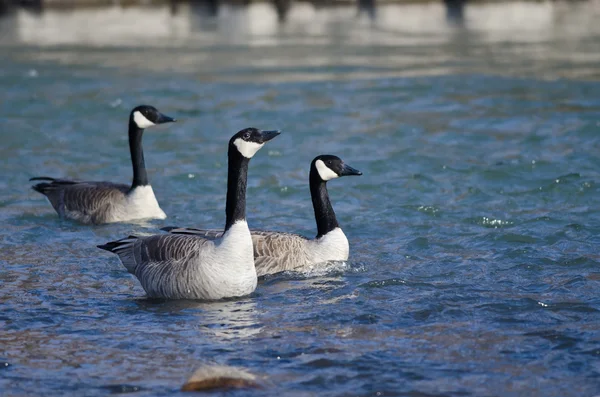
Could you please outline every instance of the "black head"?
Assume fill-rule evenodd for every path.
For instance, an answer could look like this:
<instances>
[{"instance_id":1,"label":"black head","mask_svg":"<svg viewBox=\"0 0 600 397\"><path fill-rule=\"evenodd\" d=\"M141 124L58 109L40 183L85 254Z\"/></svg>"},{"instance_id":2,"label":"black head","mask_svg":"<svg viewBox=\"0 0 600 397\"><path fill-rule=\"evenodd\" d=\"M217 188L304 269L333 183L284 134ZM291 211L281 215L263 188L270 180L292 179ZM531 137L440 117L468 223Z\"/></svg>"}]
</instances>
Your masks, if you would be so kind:
<instances>
[{"instance_id":1,"label":"black head","mask_svg":"<svg viewBox=\"0 0 600 397\"><path fill-rule=\"evenodd\" d=\"M311 162L311 171L314 171L321 180L325 182L332 179L344 176L357 175L361 175L363 173L345 164L339 157L332 155L319 155Z\"/></svg>"},{"instance_id":2,"label":"black head","mask_svg":"<svg viewBox=\"0 0 600 397\"><path fill-rule=\"evenodd\" d=\"M232 146L243 156L249 159L253 157L256 153L265 143L279 135L280 131L276 130L268 131L264 131L254 128L246 128L235 134L230 140L230 146Z\"/></svg>"},{"instance_id":3,"label":"black head","mask_svg":"<svg viewBox=\"0 0 600 397\"><path fill-rule=\"evenodd\" d=\"M140 129L144 129L156 125L171 122L175 122L176 120L159 112L156 108L148 105L141 105L136 107L132 110L130 118Z\"/></svg>"}]
</instances>

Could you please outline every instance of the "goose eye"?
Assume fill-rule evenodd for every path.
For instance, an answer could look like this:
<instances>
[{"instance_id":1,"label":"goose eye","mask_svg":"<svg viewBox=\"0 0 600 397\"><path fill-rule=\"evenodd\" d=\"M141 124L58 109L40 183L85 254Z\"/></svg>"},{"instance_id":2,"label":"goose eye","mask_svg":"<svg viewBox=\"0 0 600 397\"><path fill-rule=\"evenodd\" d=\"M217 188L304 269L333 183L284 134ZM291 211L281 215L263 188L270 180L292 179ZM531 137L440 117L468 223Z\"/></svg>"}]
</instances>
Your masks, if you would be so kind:
<instances>
[{"instance_id":1,"label":"goose eye","mask_svg":"<svg viewBox=\"0 0 600 397\"><path fill-rule=\"evenodd\" d=\"M246 140L250 138L250 134L251 133L247 132L245 134L244 132L243 138Z\"/></svg>"},{"instance_id":2,"label":"goose eye","mask_svg":"<svg viewBox=\"0 0 600 397\"><path fill-rule=\"evenodd\" d=\"M327 163L327 165L332 165L332 161L330 160L328 160Z\"/></svg>"}]
</instances>

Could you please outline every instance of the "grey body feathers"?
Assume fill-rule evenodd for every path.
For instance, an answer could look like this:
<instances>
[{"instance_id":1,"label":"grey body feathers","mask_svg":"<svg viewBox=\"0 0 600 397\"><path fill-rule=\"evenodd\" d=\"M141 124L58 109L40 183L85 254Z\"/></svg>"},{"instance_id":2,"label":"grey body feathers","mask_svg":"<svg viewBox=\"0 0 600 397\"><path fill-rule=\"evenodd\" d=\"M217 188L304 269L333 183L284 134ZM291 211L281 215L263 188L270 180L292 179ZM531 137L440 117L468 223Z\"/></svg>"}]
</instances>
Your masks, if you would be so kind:
<instances>
[{"instance_id":1,"label":"grey body feathers","mask_svg":"<svg viewBox=\"0 0 600 397\"><path fill-rule=\"evenodd\" d=\"M37 184L31 187L35 190L46 196L53 207L61 217L75 219L84 223L105 223L110 216L112 207L125 201L125 196L130 188L128 185L111 183L112 182L81 182L48 178L43 179L51 181ZM35 178L31 180L42 180L39 178Z\"/></svg>"},{"instance_id":2,"label":"grey body feathers","mask_svg":"<svg viewBox=\"0 0 600 397\"><path fill-rule=\"evenodd\" d=\"M131 189L128 185L109 182L73 181L43 177L41 178L34 178L30 180L45 180L50 182L39 183L31 187L36 191L46 196L49 201L60 217L71 219L87 224L99 224L145 218L154 218L163 219L167 217L160 208L150 185L141 186Z\"/></svg>"},{"instance_id":3,"label":"grey body feathers","mask_svg":"<svg viewBox=\"0 0 600 397\"><path fill-rule=\"evenodd\" d=\"M299 271L308 270L318 263L337 260L344 261L348 259L349 248L347 240L340 228L336 229L331 236L326 235L318 239L309 239L301 235L284 232L257 230L251 230L256 271L258 277L285 271ZM172 228L163 228L163 230L176 235L194 235L209 239L220 238L224 232L214 229Z\"/></svg>"},{"instance_id":4,"label":"grey body feathers","mask_svg":"<svg viewBox=\"0 0 600 397\"><path fill-rule=\"evenodd\" d=\"M118 255L125 268L138 279L149 297L173 299L191 299L214 300L226 297L244 296L255 290L257 281L246 222L240 222L231 227L228 235L211 240L195 235L162 234L145 237L131 236L99 247Z\"/></svg>"}]
</instances>

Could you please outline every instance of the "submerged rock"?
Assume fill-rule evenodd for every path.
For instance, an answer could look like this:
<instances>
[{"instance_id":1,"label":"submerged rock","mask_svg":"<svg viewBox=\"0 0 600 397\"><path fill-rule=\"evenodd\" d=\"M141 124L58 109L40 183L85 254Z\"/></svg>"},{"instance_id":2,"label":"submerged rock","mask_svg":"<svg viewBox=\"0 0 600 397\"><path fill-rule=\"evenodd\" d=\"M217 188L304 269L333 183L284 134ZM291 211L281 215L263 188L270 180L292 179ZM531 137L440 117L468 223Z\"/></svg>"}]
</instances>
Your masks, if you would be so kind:
<instances>
[{"instance_id":1,"label":"submerged rock","mask_svg":"<svg viewBox=\"0 0 600 397\"><path fill-rule=\"evenodd\" d=\"M181 388L182 391L199 391L215 389L234 388L260 388L257 377L243 369L229 366L213 365L206 365L197 369L194 373Z\"/></svg>"}]
</instances>

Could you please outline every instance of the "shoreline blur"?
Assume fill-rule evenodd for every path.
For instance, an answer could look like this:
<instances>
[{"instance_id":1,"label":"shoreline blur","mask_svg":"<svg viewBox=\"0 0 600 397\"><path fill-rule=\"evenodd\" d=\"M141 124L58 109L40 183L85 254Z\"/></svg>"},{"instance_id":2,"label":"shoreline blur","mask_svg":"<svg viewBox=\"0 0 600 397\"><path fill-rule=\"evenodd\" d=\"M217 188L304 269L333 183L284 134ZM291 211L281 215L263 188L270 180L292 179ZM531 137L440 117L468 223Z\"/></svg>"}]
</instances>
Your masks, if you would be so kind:
<instances>
[{"instance_id":1,"label":"shoreline blur","mask_svg":"<svg viewBox=\"0 0 600 397\"><path fill-rule=\"evenodd\" d=\"M591 80L600 79L600 72L596 66L600 61L600 30L600 1L576 3L516 1L468 4L460 23L450 19L444 3L406 4L382 4L375 15L358 12L354 5L318 8L309 3L292 3L285 23L280 22L276 8L270 3L253 3L246 6L220 5L216 13L194 4L179 4L175 11L169 6L113 6L100 9L50 10L39 13L20 10L0 18L0 48L4 47L8 59L19 62L49 62L69 65L194 74L203 80L233 82L331 81L350 79L424 76L468 73L528 77L543 79L569 78Z\"/></svg>"}]
</instances>

